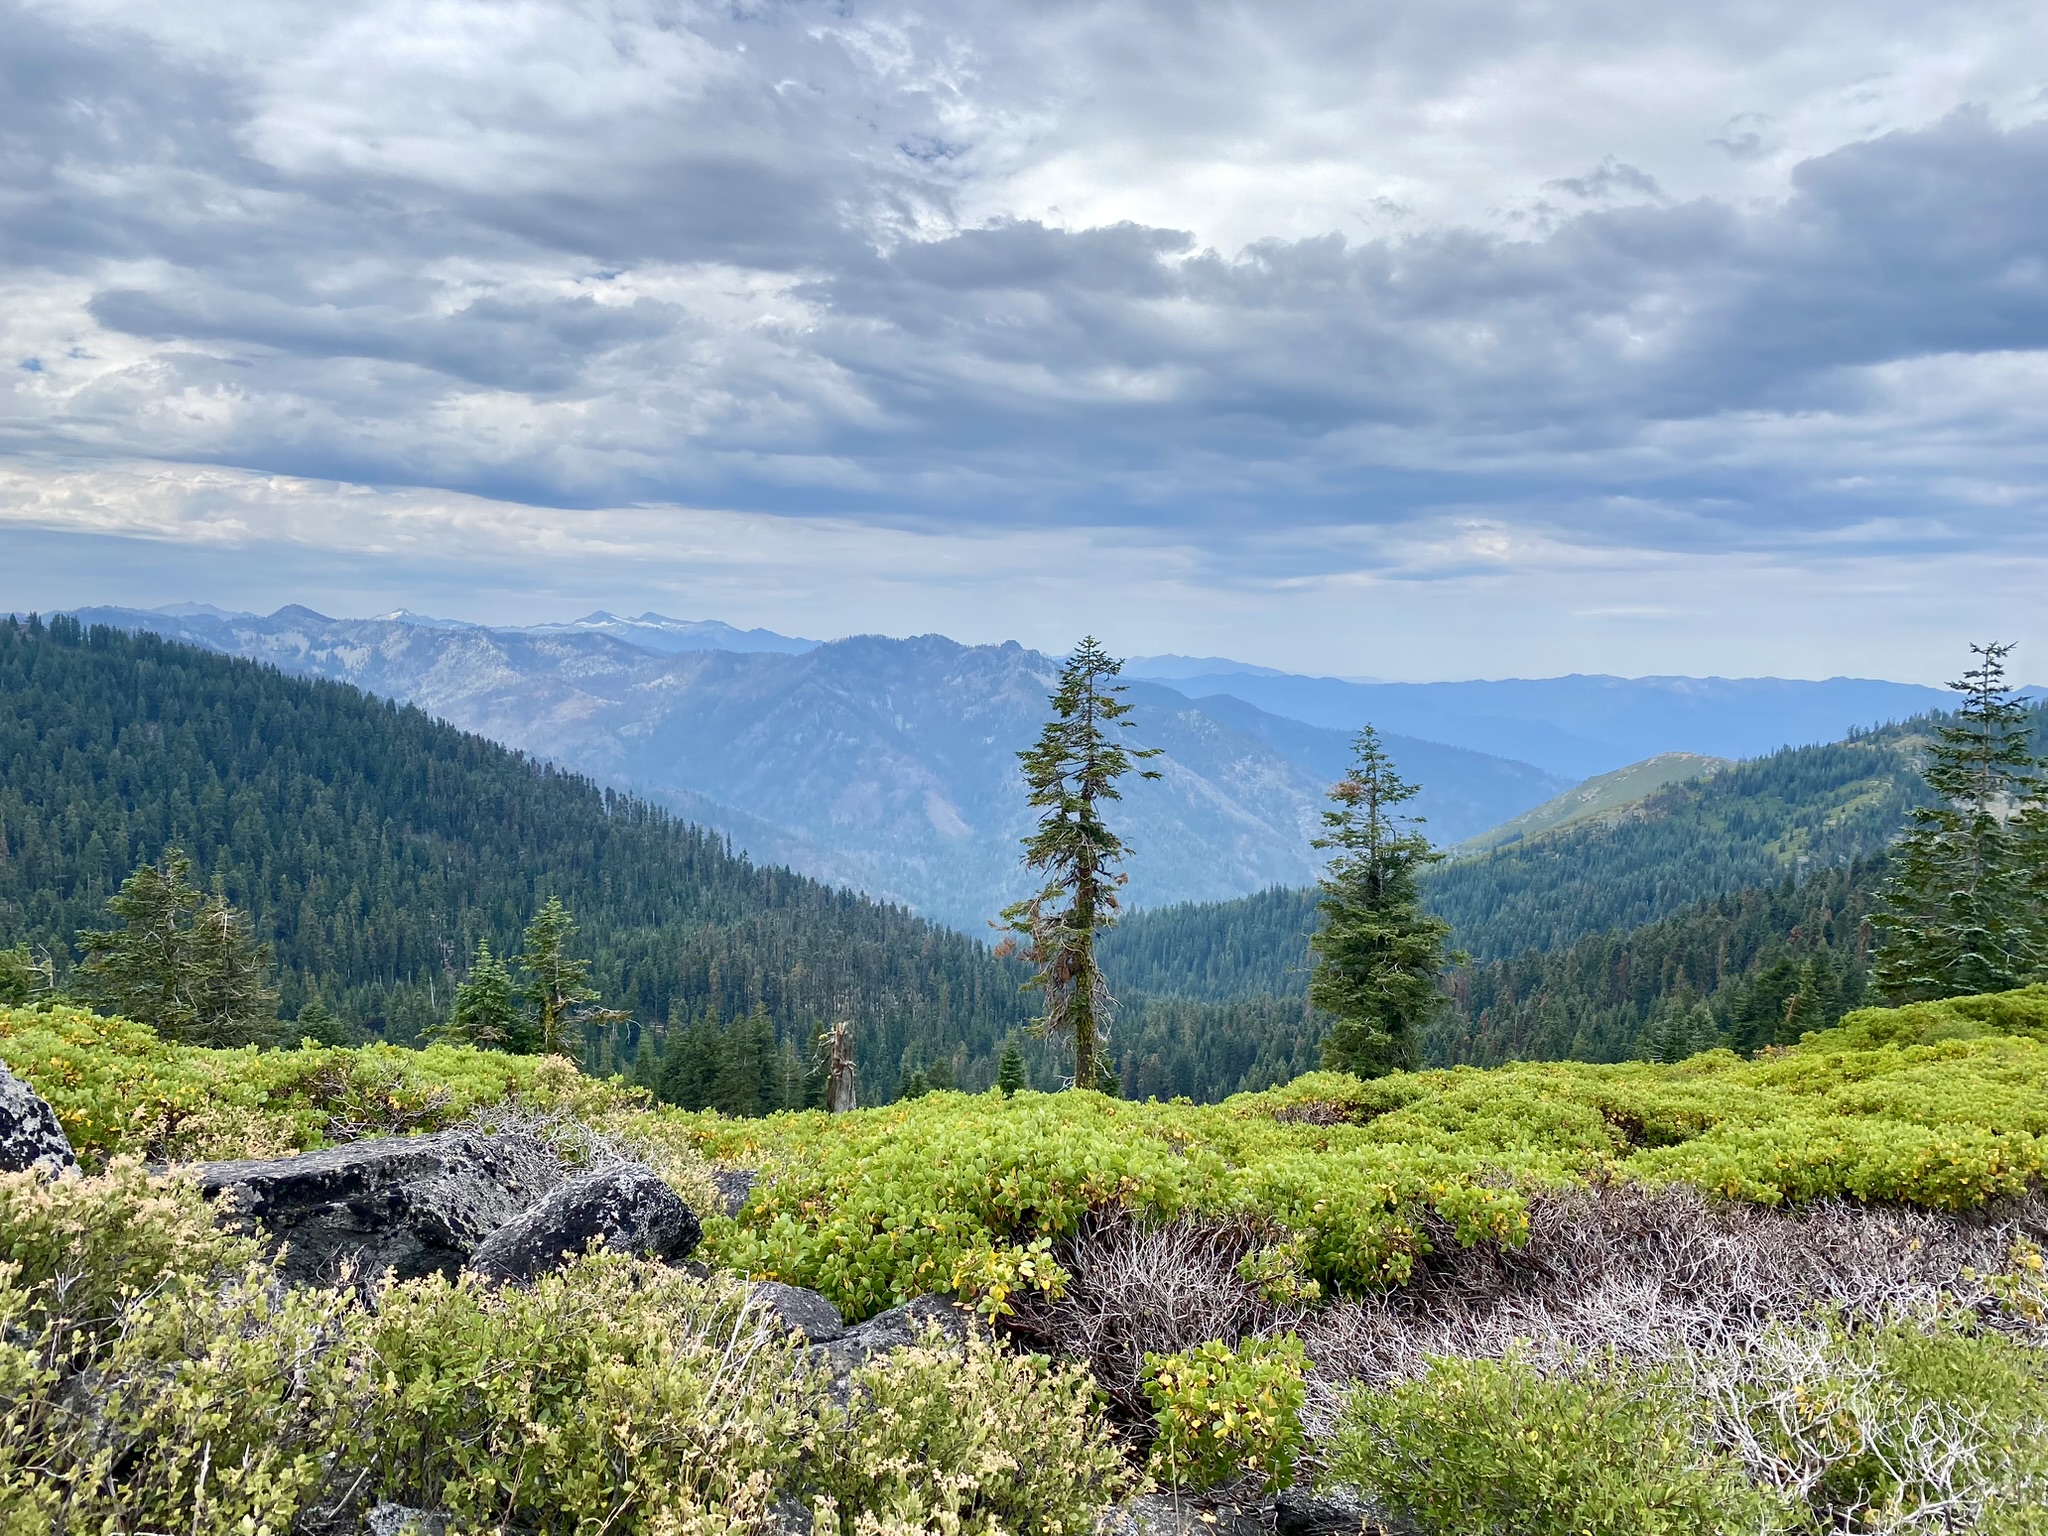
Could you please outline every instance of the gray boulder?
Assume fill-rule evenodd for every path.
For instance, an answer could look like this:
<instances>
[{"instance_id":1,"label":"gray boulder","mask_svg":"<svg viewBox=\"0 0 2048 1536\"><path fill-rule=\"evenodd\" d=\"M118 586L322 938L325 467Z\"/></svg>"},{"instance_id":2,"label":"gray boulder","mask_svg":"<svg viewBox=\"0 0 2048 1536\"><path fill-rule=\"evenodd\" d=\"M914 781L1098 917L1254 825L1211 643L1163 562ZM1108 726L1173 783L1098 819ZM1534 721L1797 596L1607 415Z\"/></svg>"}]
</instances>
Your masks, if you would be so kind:
<instances>
[{"instance_id":1,"label":"gray boulder","mask_svg":"<svg viewBox=\"0 0 2048 1536\"><path fill-rule=\"evenodd\" d=\"M902 1349L925 1343L934 1328L943 1342L964 1347L973 1321L973 1313L948 1299L928 1295L891 1309L845 1331L841 1337L814 1347L810 1352L812 1358L830 1369L832 1395L842 1403L849 1397L851 1374L876 1359Z\"/></svg>"},{"instance_id":2,"label":"gray boulder","mask_svg":"<svg viewBox=\"0 0 2048 1536\"><path fill-rule=\"evenodd\" d=\"M652 1169L637 1164L619 1164L579 1176L548 1194L540 1203L490 1234L476 1249L467 1266L473 1271L497 1282L530 1280L561 1266L565 1258L584 1251L600 1238L610 1250L664 1260L685 1258L696 1247L701 1235L699 1218Z\"/></svg>"},{"instance_id":3,"label":"gray boulder","mask_svg":"<svg viewBox=\"0 0 2048 1536\"><path fill-rule=\"evenodd\" d=\"M224 1198L225 1215L245 1230L263 1232L283 1245L281 1272L293 1284L331 1284L344 1262L355 1261L360 1279L370 1279L390 1269L402 1280L437 1272L453 1277L484 1240L561 1184L565 1175L559 1157L531 1136L451 1131L426 1136L379 1138L284 1158L211 1163L199 1168L202 1192Z\"/></svg>"},{"instance_id":4,"label":"gray boulder","mask_svg":"<svg viewBox=\"0 0 2048 1536\"><path fill-rule=\"evenodd\" d=\"M380 1502L371 1508L364 1518L364 1529L372 1536L444 1536L450 1527L452 1517L444 1511L423 1510L387 1502Z\"/></svg>"},{"instance_id":5,"label":"gray boulder","mask_svg":"<svg viewBox=\"0 0 2048 1536\"><path fill-rule=\"evenodd\" d=\"M0 1171L17 1172L39 1168L52 1174L77 1165L73 1150L52 1107L30 1088L0 1064Z\"/></svg>"},{"instance_id":6,"label":"gray boulder","mask_svg":"<svg viewBox=\"0 0 2048 1536\"><path fill-rule=\"evenodd\" d=\"M750 1194L758 1178L756 1170L720 1167L713 1169L711 1177L720 1195L726 1216L737 1216Z\"/></svg>"},{"instance_id":7,"label":"gray boulder","mask_svg":"<svg viewBox=\"0 0 2048 1536\"><path fill-rule=\"evenodd\" d=\"M772 1281L750 1283L749 1292L752 1302L772 1315L784 1332L799 1332L812 1345L829 1343L843 1338L848 1331L835 1305L827 1298L816 1291Z\"/></svg>"}]
</instances>

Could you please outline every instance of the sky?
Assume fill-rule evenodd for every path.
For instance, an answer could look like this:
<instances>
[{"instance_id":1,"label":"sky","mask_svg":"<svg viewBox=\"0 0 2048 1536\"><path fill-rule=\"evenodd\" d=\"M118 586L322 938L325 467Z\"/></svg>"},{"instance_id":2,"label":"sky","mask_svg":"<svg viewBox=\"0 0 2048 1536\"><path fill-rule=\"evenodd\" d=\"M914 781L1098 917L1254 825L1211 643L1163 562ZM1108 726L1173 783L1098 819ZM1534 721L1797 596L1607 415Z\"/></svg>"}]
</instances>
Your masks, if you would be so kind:
<instances>
[{"instance_id":1,"label":"sky","mask_svg":"<svg viewBox=\"0 0 2048 1536\"><path fill-rule=\"evenodd\" d=\"M2048 669L2048 7L2031 3L1412 3L830 4L656 0L0 0L0 609L191 601L522 622L647 609L813 636L926 631L1061 650L1086 629L1125 653L1222 655L1300 671L1415 679L1597 672L1947 679L1975 640L2017 640L2021 674Z\"/></svg>"}]
</instances>

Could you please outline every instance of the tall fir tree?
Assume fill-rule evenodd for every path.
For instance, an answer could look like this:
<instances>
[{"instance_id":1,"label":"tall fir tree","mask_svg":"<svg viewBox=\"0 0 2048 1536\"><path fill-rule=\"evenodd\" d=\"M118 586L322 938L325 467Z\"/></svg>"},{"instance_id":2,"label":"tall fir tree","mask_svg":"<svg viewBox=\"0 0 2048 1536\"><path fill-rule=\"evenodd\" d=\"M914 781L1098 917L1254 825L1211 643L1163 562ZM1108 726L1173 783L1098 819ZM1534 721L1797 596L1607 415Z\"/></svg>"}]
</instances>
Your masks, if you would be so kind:
<instances>
[{"instance_id":1,"label":"tall fir tree","mask_svg":"<svg viewBox=\"0 0 2048 1536\"><path fill-rule=\"evenodd\" d=\"M1978 663L1952 686L1963 696L1952 722L1938 727L1924 773L1937 804L1913 810L1913 825L1897 843L1874 923L1881 936L1872 979L1881 996L1894 1003L2005 990L2039 977L2048 966L2048 878L2039 865L2048 848L2048 794L2027 708L2006 685L2005 661L2013 646L1995 643L1970 647Z\"/></svg>"},{"instance_id":2,"label":"tall fir tree","mask_svg":"<svg viewBox=\"0 0 2048 1536\"><path fill-rule=\"evenodd\" d=\"M1119 890L1127 878L1117 867L1129 850L1101 818L1102 802L1121 799L1118 781L1161 749L1126 748L1119 739L1132 707L1121 698L1120 665L1089 635L1066 661L1052 699L1053 713L1035 746L1019 753L1032 807L1041 812L1035 832L1024 840L1024 863L1044 879L1036 894L1003 910L1003 920L1014 933L997 952L1022 954L1035 968L1028 987L1041 991L1044 1006L1036 1028L1045 1035L1069 1037L1074 1054L1074 1084L1085 1088L1099 1085L1099 1055L1113 1004L1096 957L1096 937L1115 923ZM1158 779L1158 771L1143 769L1140 778Z\"/></svg>"},{"instance_id":3,"label":"tall fir tree","mask_svg":"<svg viewBox=\"0 0 2048 1536\"><path fill-rule=\"evenodd\" d=\"M1399 776L1375 729L1368 725L1355 737L1352 769L1330 792L1333 808L1322 813L1326 832L1313 846L1335 851L1319 884L1321 924L1309 942L1315 960L1309 991L1311 1002L1336 1018L1321 1050L1326 1067L1372 1077L1420 1065L1422 1031L1449 1005L1439 980L1452 959L1444 948L1450 925L1421 911L1418 872L1443 857L1418 829L1422 821L1399 811L1419 790Z\"/></svg>"},{"instance_id":4,"label":"tall fir tree","mask_svg":"<svg viewBox=\"0 0 2048 1536\"><path fill-rule=\"evenodd\" d=\"M174 847L154 863L136 868L106 905L122 924L118 929L81 931L78 939L86 955L74 983L79 996L94 1007L148 1024L168 1039L199 1046L228 1047L270 1042L277 1036L276 993L268 983L269 949L252 941L244 920L219 889L208 898L189 882L190 860Z\"/></svg>"}]
</instances>

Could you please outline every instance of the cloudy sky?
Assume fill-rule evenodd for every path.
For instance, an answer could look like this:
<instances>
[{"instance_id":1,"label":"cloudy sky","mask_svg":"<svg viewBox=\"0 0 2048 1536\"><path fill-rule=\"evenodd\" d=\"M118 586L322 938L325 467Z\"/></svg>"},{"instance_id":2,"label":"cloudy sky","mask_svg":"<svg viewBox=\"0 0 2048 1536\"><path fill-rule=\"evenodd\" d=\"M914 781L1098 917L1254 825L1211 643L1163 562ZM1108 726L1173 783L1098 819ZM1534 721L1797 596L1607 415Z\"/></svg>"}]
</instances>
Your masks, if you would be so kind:
<instances>
[{"instance_id":1,"label":"cloudy sky","mask_svg":"<svg viewBox=\"0 0 2048 1536\"><path fill-rule=\"evenodd\" d=\"M645 608L813 635L927 630L1059 647L1088 627L1126 651L1226 654L1298 669L1407 678L1597 671L1948 677L1970 638L2010 638L2048 669L2048 6L1967 0L1643 5L1637 0L1379 0L1371 5L610 0L0 0L0 608L182 601L518 620Z\"/></svg>"}]
</instances>

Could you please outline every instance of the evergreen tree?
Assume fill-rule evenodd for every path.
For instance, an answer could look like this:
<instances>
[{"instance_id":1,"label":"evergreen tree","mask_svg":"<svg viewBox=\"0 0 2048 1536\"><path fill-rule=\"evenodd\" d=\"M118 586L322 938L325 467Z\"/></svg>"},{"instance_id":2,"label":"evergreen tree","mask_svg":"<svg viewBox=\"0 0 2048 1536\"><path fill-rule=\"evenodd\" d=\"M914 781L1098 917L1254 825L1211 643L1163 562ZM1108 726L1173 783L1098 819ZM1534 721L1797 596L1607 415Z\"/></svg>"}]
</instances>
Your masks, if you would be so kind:
<instances>
[{"instance_id":1,"label":"evergreen tree","mask_svg":"<svg viewBox=\"0 0 2048 1536\"><path fill-rule=\"evenodd\" d=\"M574 919L559 897L551 897L525 930L524 949L516 961L528 974L522 993L531 1008L541 1053L583 1059L583 1035L593 1027L606 1027L628 1017L623 1011L591 1007L600 994L589 984L590 961L572 957L569 949L578 929Z\"/></svg>"},{"instance_id":2,"label":"evergreen tree","mask_svg":"<svg viewBox=\"0 0 2048 1536\"><path fill-rule=\"evenodd\" d=\"M494 955L487 940L480 940L467 977L458 985L449 1020L434 1033L453 1042L478 1048L521 1052L533 1050L535 1034L519 1005L518 991L509 969Z\"/></svg>"},{"instance_id":3,"label":"evergreen tree","mask_svg":"<svg viewBox=\"0 0 2048 1536\"><path fill-rule=\"evenodd\" d=\"M757 1004L751 1013L735 1020L720 1038L712 1105L721 1113L737 1117L755 1116L775 1107L764 1099L774 1080L776 1042L773 1026L763 1006Z\"/></svg>"},{"instance_id":4,"label":"evergreen tree","mask_svg":"<svg viewBox=\"0 0 2048 1536\"><path fill-rule=\"evenodd\" d=\"M1027 1086L1025 1066L1021 1049L1013 1036L1006 1042L999 1061L996 1085L1005 1097L1013 1096Z\"/></svg>"},{"instance_id":5,"label":"evergreen tree","mask_svg":"<svg viewBox=\"0 0 2048 1536\"><path fill-rule=\"evenodd\" d=\"M651 1028L642 1028L640 1032L634 1063L632 1078L634 1084L656 1098L660 1096L663 1060L659 1045Z\"/></svg>"},{"instance_id":6,"label":"evergreen tree","mask_svg":"<svg viewBox=\"0 0 2048 1536\"><path fill-rule=\"evenodd\" d=\"M290 1032L295 1039L301 1041L309 1040L320 1046L348 1046L354 1044L356 1032L347 1022L333 1014L316 995L301 1006Z\"/></svg>"},{"instance_id":7,"label":"evergreen tree","mask_svg":"<svg viewBox=\"0 0 2048 1536\"><path fill-rule=\"evenodd\" d=\"M55 963L46 955L38 956L24 943L0 952L0 1006L21 1006L55 994Z\"/></svg>"},{"instance_id":8,"label":"evergreen tree","mask_svg":"<svg viewBox=\"0 0 2048 1536\"><path fill-rule=\"evenodd\" d=\"M2031 861L2041 850L2034 845L2048 808L2028 709L2006 685L2004 662L2011 645L1971 646L1979 662L1954 685L1964 699L1952 722L1938 726L1923 775L1937 803L1913 810L1913 825L1897 845L1875 923L1883 936L1872 974L1880 993L1894 1003L2010 989L2041 974L2048 961L2048 937L2037 895L2043 875Z\"/></svg>"},{"instance_id":9,"label":"evergreen tree","mask_svg":"<svg viewBox=\"0 0 2048 1536\"><path fill-rule=\"evenodd\" d=\"M1831 1028L1842 1015L1842 978L1827 951L1816 951L1799 969L1797 986L1785 1001L1774 1043L1782 1045L1797 1045L1805 1033Z\"/></svg>"},{"instance_id":10,"label":"evergreen tree","mask_svg":"<svg viewBox=\"0 0 2048 1536\"><path fill-rule=\"evenodd\" d=\"M275 1042L279 1032L277 1014L278 992L270 985L271 955L269 944L256 944L247 931L247 919L228 902L221 882L216 880L213 893L203 902L194 920L191 937L194 983L192 991L194 1022L189 1039L196 1044L223 1046Z\"/></svg>"},{"instance_id":11,"label":"evergreen tree","mask_svg":"<svg viewBox=\"0 0 2048 1536\"><path fill-rule=\"evenodd\" d=\"M78 937L86 956L75 982L81 999L106 1013L120 1014L151 1026L168 1039L200 1046L229 1047L269 1041L276 1035L276 992L268 986L269 949L250 940L244 920L218 889L209 899L189 882L190 860L174 847L153 864L141 865L106 904L123 925L119 929L82 931Z\"/></svg>"},{"instance_id":12,"label":"evergreen tree","mask_svg":"<svg viewBox=\"0 0 2048 1536\"><path fill-rule=\"evenodd\" d=\"M1336 851L1320 883L1322 924L1310 941L1316 962L1310 985L1310 1001L1337 1019L1322 1047L1326 1067L1373 1077L1420 1065L1422 1031L1448 1007L1438 981L1451 959L1444 950L1449 924L1422 913L1417 883L1419 871L1442 857L1416 828L1421 822L1399 810L1418 790L1401 779L1372 726L1357 735L1351 772L1329 792L1335 808L1322 813L1326 832L1313 846Z\"/></svg>"},{"instance_id":13,"label":"evergreen tree","mask_svg":"<svg viewBox=\"0 0 2048 1536\"><path fill-rule=\"evenodd\" d=\"M1160 749L1126 749L1114 733L1129 727L1123 686L1114 682L1122 667L1089 635L1066 662L1051 701L1054 713L1034 747L1019 753L1032 806L1041 812L1035 832L1024 841L1026 866L1045 878L1036 894L1005 909L1002 916L1015 935L997 953L1021 952L1036 969L1027 986L1043 993L1039 1032L1072 1038L1076 1086L1093 1087L1099 1078L1098 1059L1112 1001L1096 958L1097 935L1115 924L1117 891L1127 878L1116 868L1129 851L1101 819L1100 802L1121 798L1116 782ZM1160 778L1155 770L1140 770L1140 778Z\"/></svg>"}]
</instances>

